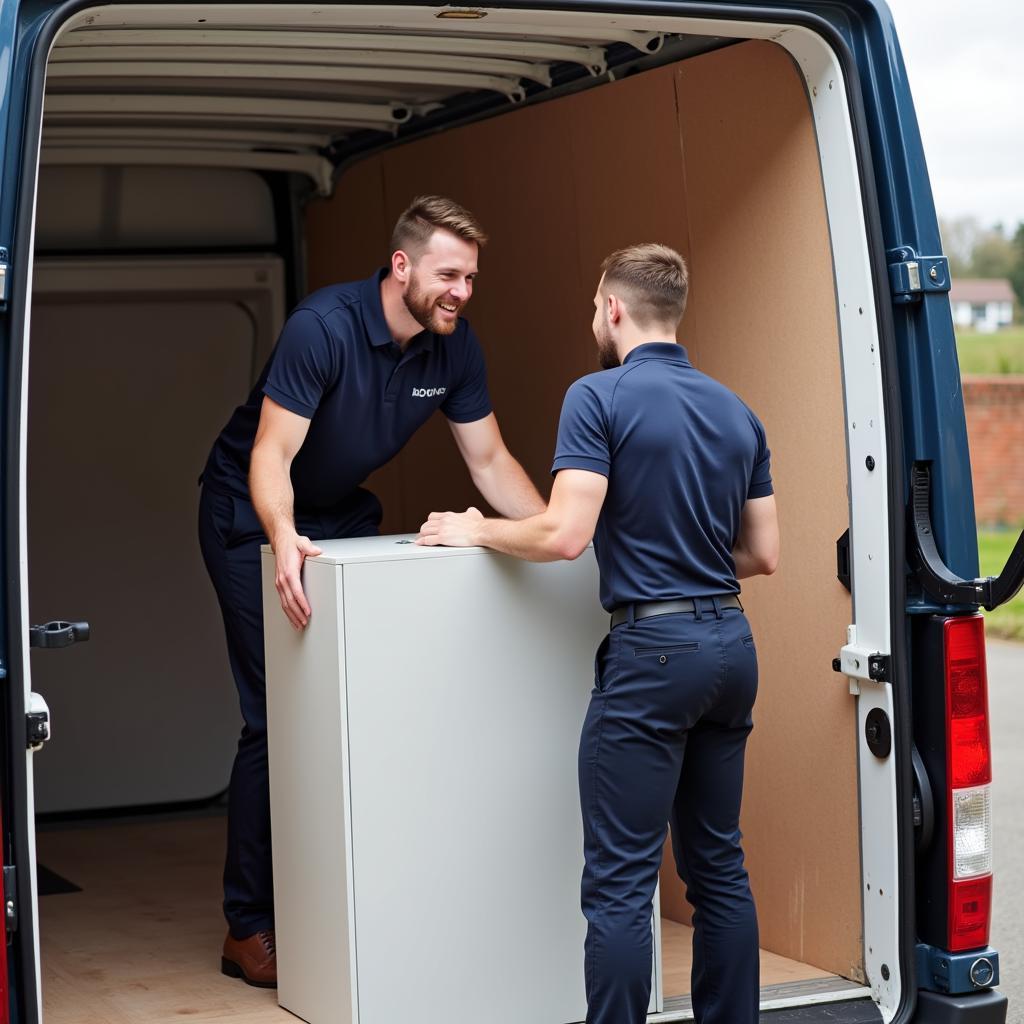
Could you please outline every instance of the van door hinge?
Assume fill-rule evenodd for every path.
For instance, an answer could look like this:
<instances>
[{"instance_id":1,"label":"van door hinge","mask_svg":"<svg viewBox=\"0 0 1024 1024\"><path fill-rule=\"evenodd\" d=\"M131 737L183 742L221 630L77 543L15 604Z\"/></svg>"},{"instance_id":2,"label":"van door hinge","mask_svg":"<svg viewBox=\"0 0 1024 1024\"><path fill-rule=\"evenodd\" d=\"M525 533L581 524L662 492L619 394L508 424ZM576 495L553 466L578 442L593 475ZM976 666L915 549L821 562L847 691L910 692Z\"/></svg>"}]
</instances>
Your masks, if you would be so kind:
<instances>
[{"instance_id":1,"label":"van door hinge","mask_svg":"<svg viewBox=\"0 0 1024 1024\"><path fill-rule=\"evenodd\" d=\"M28 749L35 751L40 751L44 743L50 739L50 718L47 704L41 695L33 692L30 696L30 702L29 709L26 715L26 740Z\"/></svg>"},{"instance_id":2,"label":"van door hinge","mask_svg":"<svg viewBox=\"0 0 1024 1024\"><path fill-rule=\"evenodd\" d=\"M18 926L17 887L17 880L16 867L12 865L3 867L4 916L6 932L15 932Z\"/></svg>"},{"instance_id":3,"label":"van door hinge","mask_svg":"<svg viewBox=\"0 0 1024 1024\"><path fill-rule=\"evenodd\" d=\"M857 680L876 682L891 682L891 656L857 644L856 627L852 624L848 629L848 643L840 650L840 656L832 661L833 671L846 675L850 680L850 693L856 695L860 692Z\"/></svg>"},{"instance_id":4,"label":"van door hinge","mask_svg":"<svg viewBox=\"0 0 1024 1024\"><path fill-rule=\"evenodd\" d=\"M950 277L948 261L944 256L921 256L910 246L901 246L887 252L890 286L894 303L903 304L919 301L925 292L948 292L950 288Z\"/></svg>"}]
</instances>

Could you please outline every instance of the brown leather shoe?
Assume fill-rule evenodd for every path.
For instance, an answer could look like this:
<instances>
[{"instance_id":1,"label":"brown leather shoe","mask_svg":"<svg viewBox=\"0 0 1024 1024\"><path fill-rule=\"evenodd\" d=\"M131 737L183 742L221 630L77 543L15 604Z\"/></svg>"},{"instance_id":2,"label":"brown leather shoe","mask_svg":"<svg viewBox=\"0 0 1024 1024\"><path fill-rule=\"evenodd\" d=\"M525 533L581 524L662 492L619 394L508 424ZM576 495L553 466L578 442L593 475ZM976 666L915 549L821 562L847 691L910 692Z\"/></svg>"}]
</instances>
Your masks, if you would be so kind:
<instances>
[{"instance_id":1,"label":"brown leather shoe","mask_svg":"<svg viewBox=\"0 0 1024 1024\"><path fill-rule=\"evenodd\" d=\"M222 973L227 976L241 979L251 986L266 988L277 988L277 976L275 934L273 930L264 930L241 940L234 939L229 932L224 943L221 964Z\"/></svg>"}]
</instances>

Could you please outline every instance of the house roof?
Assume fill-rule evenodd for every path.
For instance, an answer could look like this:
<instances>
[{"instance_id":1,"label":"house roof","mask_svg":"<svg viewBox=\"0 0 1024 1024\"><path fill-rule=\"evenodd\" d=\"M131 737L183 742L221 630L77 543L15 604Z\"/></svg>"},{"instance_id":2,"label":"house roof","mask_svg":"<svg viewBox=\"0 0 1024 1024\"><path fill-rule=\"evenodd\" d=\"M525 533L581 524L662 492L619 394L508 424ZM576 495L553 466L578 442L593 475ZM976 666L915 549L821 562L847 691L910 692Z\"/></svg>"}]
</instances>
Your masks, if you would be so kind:
<instances>
[{"instance_id":1,"label":"house roof","mask_svg":"<svg viewBox=\"0 0 1024 1024\"><path fill-rule=\"evenodd\" d=\"M1015 298L1011 283L1006 279L994 279L954 278L952 282L949 296L951 302L967 302L978 304L993 302L1008 302L1013 303Z\"/></svg>"}]
</instances>

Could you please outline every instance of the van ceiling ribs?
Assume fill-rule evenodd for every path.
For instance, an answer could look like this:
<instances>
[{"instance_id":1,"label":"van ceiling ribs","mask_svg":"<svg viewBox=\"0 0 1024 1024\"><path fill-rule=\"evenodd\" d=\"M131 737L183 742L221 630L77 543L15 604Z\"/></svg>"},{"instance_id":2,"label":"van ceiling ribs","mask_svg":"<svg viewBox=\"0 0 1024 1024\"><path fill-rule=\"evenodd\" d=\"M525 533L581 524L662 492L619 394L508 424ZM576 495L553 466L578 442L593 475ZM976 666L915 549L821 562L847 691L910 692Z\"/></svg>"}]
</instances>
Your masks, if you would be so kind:
<instances>
[{"instance_id":1,"label":"van ceiling ribs","mask_svg":"<svg viewBox=\"0 0 1024 1024\"><path fill-rule=\"evenodd\" d=\"M597 75L607 70L603 46L553 43L529 39L466 38L450 36L394 35L337 32L311 32L296 30L287 32L285 45L289 47L361 52L369 47L375 52L438 55L464 55L476 58L511 58L524 61L543 63L565 62L579 64ZM193 54L198 46L231 47L263 50L282 46L278 33L261 30L243 30L223 29L212 31L189 29L158 28L141 30L123 29L69 33L53 56L65 55L70 59L83 59L78 48L87 52L96 48L110 46L142 48L183 45Z\"/></svg>"},{"instance_id":2,"label":"van ceiling ribs","mask_svg":"<svg viewBox=\"0 0 1024 1024\"><path fill-rule=\"evenodd\" d=\"M172 4L133 4L90 8L75 16L56 40L48 68L42 158L48 164L166 164L298 171L309 176L321 193L330 193L333 168L347 151L360 150L467 114L499 111L573 83L594 83L621 65L660 51L665 38L661 33L634 30L611 21L525 17L493 9L476 17L445 18L446 8L409 5L212 4L198 7Z\"/></svg>"}]
</instances>

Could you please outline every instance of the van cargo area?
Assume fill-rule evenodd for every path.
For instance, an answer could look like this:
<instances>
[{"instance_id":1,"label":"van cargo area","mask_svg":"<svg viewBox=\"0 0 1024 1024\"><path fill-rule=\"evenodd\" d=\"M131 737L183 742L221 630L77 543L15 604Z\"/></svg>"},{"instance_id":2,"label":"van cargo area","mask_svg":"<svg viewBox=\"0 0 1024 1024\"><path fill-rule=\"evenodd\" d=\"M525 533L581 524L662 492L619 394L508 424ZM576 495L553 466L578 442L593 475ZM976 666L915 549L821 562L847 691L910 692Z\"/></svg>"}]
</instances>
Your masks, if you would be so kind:
<instances>
[{"instance_id":1,"label":"van cargo area","mask_svg":"<svg viewBox=\"0 0 1024 1024\"><path fill-rule=\"evenodd\" d=\"M287 1021L273 996L219 976L220 872L225 832L221 805L240 724L217 605L195 541L197 480L211 442L262 369L287 310L307 291L370 274L387 261L390 226L415 194L449 194L476 214L490 235L468 315L485 349L493 405L509 448L545 492L560 406L569 383L597 368L590 321L601 259L621 245L657 240L679 249L691 267L691 297L679 336L695 366L733 388L765 422L781 516L783 562L774 577L745 581L742 597L757 643L762 677L748 753L742 827L763 945L762 1010L858 999L849 1021L881 1020L866 987L865 902L888 899L862 880L856 701L831 665L854 619L849 589L837 578L837 542L850 526L842 337L845 323L871 320L870 294L851 300L833 253L839 215L828 200L822 153L831 140L816 107L840 81L814 84L771 26L713 24L640 30L610 16L495 12L482 19L440 19L439 8L287 7L108 6L80 13L59 36L50 58L44 115L31 329L28 453L29 584L32 620L88 618L93 636L70 652L34 651L31 686L48 701L54 736L34 763L41 888L42 983L46 1022ZM384 533L414 532L430 511L481 504L442 421L436 416L393 461L367 482L385 506ZM689 1019L689 907L668 856L661 873L665 1021ZM395 625L420 610L395 604Z\"/></svg>"}]
</instances>

